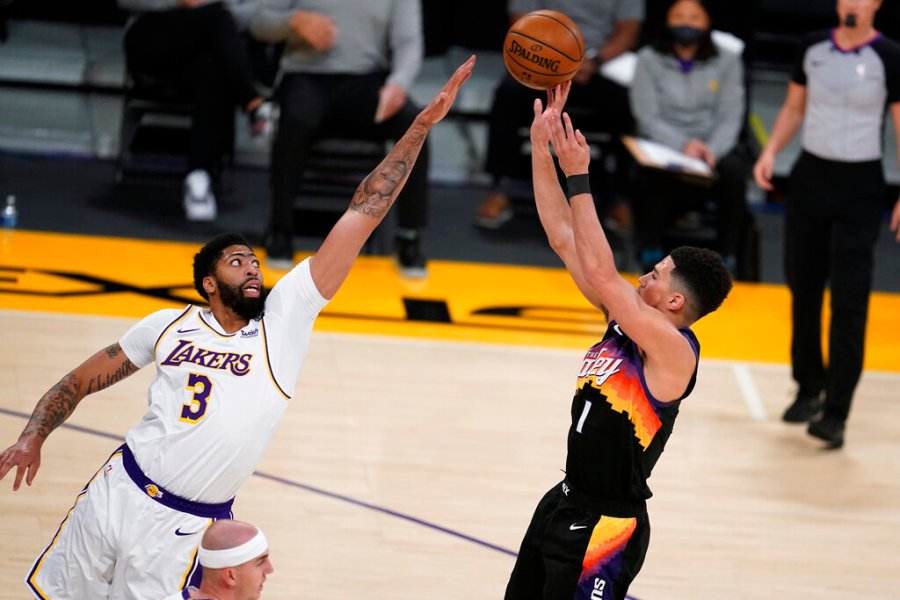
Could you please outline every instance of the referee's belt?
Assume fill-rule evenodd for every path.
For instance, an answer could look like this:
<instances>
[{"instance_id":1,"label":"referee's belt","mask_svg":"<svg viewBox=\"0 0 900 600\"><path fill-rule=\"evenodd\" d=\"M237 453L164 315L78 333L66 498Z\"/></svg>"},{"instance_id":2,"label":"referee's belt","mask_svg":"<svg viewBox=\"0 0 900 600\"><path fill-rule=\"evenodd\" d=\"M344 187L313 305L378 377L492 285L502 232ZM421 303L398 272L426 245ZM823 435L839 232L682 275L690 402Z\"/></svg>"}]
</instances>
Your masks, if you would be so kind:
<instances>
[{"instance_id":1,"label":"referee's belt","mask_svg":"<svg viewBox=\"0 0 900 600\"><path fill-rule=\"evenodd\" d=\"M584 510L595 513L612 517L628 518L646 515L646 501L642 499L638 500L615 500L599 498L582 491L572 485L568 478L559 484L559 488L570 503Z\"/></svg>"},{"instance_id":2,"label":"referee's belt","mask_svg":"<svg viewBox=\"0 0 900 600\"><path fill-rule=\"evenodd\" d=\"M231 517L231 510L234 498L222 503L210 504L185 499L170 492L147 477L140 468L127 444L123 444L120 448L122 455L123 466L134 483L151 499L171 509L201 517L217 519Z\"/></svg>"}]
</instances>

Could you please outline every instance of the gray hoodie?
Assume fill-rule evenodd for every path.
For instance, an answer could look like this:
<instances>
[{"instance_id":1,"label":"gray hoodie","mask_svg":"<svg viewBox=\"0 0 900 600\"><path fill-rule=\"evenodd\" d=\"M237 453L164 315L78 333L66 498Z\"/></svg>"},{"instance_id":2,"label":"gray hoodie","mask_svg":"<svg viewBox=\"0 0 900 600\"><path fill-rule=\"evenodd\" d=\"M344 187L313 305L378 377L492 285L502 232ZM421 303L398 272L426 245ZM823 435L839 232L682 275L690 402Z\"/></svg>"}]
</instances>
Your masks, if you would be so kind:
<instances>
[{"instance_id":1,"label":"gray hoodie","mask_svg":"<svg viewBox=\"0 0 900 600\"><path fill-rule=\"evenodd\" d=\"M662 54L650 46L639 51L634 78L630 90L631 108L638 125L639 135L679 150L691 139L696 138L706 143L718 161L735 147L741 129L745 106L743 68L739 55L720 48L717 55L703 61L695 61L691 70L686 73L682 71L676 58L669 54Z\"/></svg>"}]
</instances>

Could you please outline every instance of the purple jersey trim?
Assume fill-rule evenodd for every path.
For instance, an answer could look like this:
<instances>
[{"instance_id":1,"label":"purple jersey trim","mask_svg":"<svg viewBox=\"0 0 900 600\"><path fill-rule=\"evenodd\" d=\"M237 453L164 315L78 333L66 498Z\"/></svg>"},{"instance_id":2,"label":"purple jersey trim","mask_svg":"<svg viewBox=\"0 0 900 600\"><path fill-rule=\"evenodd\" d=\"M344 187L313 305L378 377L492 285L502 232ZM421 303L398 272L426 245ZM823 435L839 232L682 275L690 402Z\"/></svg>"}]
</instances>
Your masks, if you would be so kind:
<instances>
[{"instance_id":1,"label":"purple jersey trim","mask_svg":"<svg viewBox=\"0 0 900 600\"><path fill-rule=\"evenodd\" d=\"M148 478L141 470L127 444L121 445L123 465L126 471L135 484L151 499L174 510L205 518L230 518L233 498L225 502L213 504L197 502L182 498L168 491Z\"/></svg>"},{"instance_id":2,"label":"purple jersey trim","mask_svg":"<svg viewBox=\"0 0 900 600\"><path fill-rule=\"evenodd\" d=\"M154 355L164 335L177 323L187 316L187 315L192 309L194 305L188 305L182 313L175 319L168 324L159 335L154 345Z\"/></svg>"}]
</instances>

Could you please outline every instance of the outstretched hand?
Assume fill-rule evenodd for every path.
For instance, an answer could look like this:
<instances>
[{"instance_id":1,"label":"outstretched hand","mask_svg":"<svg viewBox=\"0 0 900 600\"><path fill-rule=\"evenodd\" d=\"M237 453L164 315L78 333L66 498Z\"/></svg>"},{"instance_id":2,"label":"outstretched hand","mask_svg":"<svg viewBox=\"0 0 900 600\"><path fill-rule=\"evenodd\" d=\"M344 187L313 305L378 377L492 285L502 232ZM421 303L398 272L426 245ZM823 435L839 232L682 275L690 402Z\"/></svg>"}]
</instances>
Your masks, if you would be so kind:
<instances>
[{"instance_id":1,"label":"outstretched hand","mask_svg":"<svg viewBox=\"0 0 900 600\"><path fill-rule=\"evenodd\" d=\"M439 92L432 100L427 107L420 112L418 120L427 126L430 127L442 120L447 114L453 103L461 86L471 76L472 70L476 61L476 56L472 55L469 59L458 68Z\"/></svg>"},{"instance_id":2,"label":"outstretched hand","mask_svg":"<svg viewBox=\"0 0 900 600\"><path fill-rule=\"evenodd\" d=\"M26 483L30 486L40 466L41 460L41 443L31 436L22 437L12 446L0 453L0 481L12 468L16 467L16 473L13 485L13 490L18 491L24 476Z\"/></svg>"},{"instance_id":3,"label":"outstretched hand","mask_svg":"<svg viewBox=\"0 0 900 600\"><path fill-rule=\"evenodd\" d=\"M564 106L571 88L571 80L566 82L548 90L547 107L546 111L543 107L540 99L536 98L533 105L534 113L534 118L531 127L530 135L532 146L545 146L549 144L550 136L550 130L543 118L544 112L552 110L556 110L557 113L561 112Z\"/></svg>"},{"instance_id":4,"label":"outstretched hand","mask_svg":"<svg viewBox=\"0 0 900 600\"><path fill-rule=\"evenodd\" d=\"M550 131L550 140L558 158L559 165L566 176L588 173L590 160L590 149L584 136L579 130L575 130L568 113L563 113L561 122L559 110L552 108L544 112L543 117Z\"/></svg>"}]
</instances>

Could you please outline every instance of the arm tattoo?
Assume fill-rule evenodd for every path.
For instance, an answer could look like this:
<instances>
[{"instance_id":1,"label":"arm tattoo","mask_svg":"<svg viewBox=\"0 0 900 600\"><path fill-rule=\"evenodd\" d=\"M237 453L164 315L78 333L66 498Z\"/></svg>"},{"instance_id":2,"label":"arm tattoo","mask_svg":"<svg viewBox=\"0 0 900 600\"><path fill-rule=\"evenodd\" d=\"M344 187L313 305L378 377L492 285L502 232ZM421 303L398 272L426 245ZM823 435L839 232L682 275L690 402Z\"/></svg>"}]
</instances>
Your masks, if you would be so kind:
<instances>
[{"instance_id":1,"label":"arm tattoo","mask_svg":"<svg viewBox=\"0 0 900 600\"><path fill-rule=\"evenodd\" d=\"M97 374L89 380L85 395L99 391L116 383L124 379L138 370L136 366L128 359L126 358L124 362L112 373Z\"/></svg>"},{"instance_id":2,"label":"arm tattoo","mask_svg":"<svg viewBox=\"0 0 900 600\"><path fill-rule=\"evenodd\" d=\"M357 189L351 202L351 210L378 219L382 219L396 199L406 180L424 143L428 133L427 129L416 121L376 169L366 177Z\"/></svg>"},{"instance_id":3,"label":"arm tattoo","mask_svg":"<svg viewBox=\"0 0 900 600\"><path fill-rule=\"evenodd\" d=\"M70 416L81 399L88 394L101 390L127 377L139 369L126 357L114 372L96 374L88 380L86 389L82 389L82 383L73 371L66 375L44 395L38 403L22 435L35 434L44 439ZM106 356L112 360L124 355L118 344L113 344L104 349Z\"/></svg>"},{"instance_id":4,"label":"arm tattoo","mask_svg":"<svg viewBox=\"0 0 900 600\"><path fill-rule=\"evenodd\" d=\"M64 422L73 411L78 402L83 396L80 392L80 384L71 372L64 377L43 396L36 407L22 435L35 434L44 439L57 427Z\"/></svg>"},{"instance_id":5,"label":"arm tattoo","mask_svg":"<svg viewBox=\"0 0 900 600\"><path fill-rule=\"evenodd\" d=\"M357 189L351 203L351 209L362 214L379 219L384 216L398 194L400 186L405 179L410 169L404 160L391 161L385 159L378 168L367 176Z\"/></svg>"}]
</instances>

